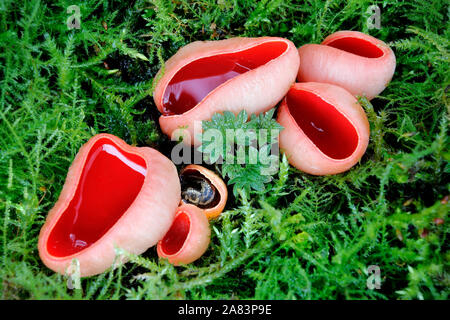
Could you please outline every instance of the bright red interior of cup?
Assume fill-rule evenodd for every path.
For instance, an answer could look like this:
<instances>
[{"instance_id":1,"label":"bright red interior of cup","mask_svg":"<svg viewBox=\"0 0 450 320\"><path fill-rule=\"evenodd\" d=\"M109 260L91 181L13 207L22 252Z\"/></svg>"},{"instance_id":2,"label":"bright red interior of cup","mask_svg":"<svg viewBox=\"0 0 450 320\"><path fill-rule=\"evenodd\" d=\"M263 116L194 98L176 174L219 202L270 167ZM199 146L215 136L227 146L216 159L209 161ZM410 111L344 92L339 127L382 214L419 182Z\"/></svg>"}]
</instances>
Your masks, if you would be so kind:
<instances>
[{"instance_id":1,"label":"bright red interior of cup","mask_svg":"<svg viewBox=\"0 0 450 320\"><path fill-rule=\"evenodd\" d=\"M364 57L369 58L377 58L383 56L383 51L376 45L369 41L362 39L354 37L343 37L326 43L326 45L351 53Z\"/></svg>"},{"instance_id":2,"label":"bright red interior of cup","mask_svg":"<svg viewBox=\"0 0 450 320\"><path fill-rule=\"evenodd\" d=\"M332 105L324 101L322 98L311 92L292 88L287 95L288 110L300 128L322 153L333 159L344 159L350 156L356 149L358 142L358 135L355 128L346 117L342 114Z\"/></svg>"},{"instance_id":3,"label":"bright red interior of cup","mask_svg":"<svg viewBox=\"0 0 450 320\"><path fill-rule=\"evenodd\" d=\"M190 221L189 216L184 212L180 212L175 218L169 230L162 240L161 243L161 248L163 252L167 255L172 255L178 252L182 247L188 236L190 228Z\"/></svg>"},{"instance_id":4,"label":"bright red interior of cup","mask_svg":"<svg viewBox=\"0 0 450 320\"><path fill-rule=\"evenodd\" d=\"M271 41L259 44L251 48L237 52L216 55L198 59L191 62L182 68L173 76L165 90L163 98L163 114L168 115L181 114L190 110L198 104L203 98L220 85L228 80L265 64L271 60L276 58L283 54L287 49L287 44L282 41Z\"/></svg>"},{"instance_id":5,"label":"bright red interior of cup","mask_svg":"<svg viewBox=\"0 0 450 320\"><path fill-rule=\"evenodd\" d=\"M144 159L137 155L124 152L110 139L102 138L93 145L86 159L75 194L50 233L47 244L47 249L50 254L57 257L65 257L76 253L90 246L104 235L119 219L127 210L134 201L141 189L146 175L146 165Z\"/></svg>"}]
</instances>

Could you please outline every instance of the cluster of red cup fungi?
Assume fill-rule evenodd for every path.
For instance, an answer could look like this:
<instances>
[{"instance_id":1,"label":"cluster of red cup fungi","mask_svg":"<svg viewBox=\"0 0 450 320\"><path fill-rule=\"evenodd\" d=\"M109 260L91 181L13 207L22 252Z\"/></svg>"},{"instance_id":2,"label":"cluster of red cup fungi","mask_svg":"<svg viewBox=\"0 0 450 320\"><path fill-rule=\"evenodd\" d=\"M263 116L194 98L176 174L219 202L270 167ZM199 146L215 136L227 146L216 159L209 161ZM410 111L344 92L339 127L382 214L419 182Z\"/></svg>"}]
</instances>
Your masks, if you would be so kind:
<instances>
[{"instance_id":1,"label":"cluster of red cup fungi","mask_svg":"<svg viewBox=\"0 0 450 320\"><path fill-rule=\"evenodd\" d=\"M121 248L133 254L141 254L156 244L159 257L166 258L175 265L193 262L205 252L210 241L210 231L209 220L218 217L225 207L228 195L225 183L213 172L206 168L196 165L188 165L178 174L175 165L166 157L154 149L147 147L132 147L116 136L108 134L97 134L81 147L70 168L64 185L58 200L49 213L39 236L38 248L41 259L52 270L65 275L75 258L79 263L81 276L89 276L101 273L113 265L116 258L115 248Z\"/></svg>"},{"instance_id":2,"label":"cluster of red cup fungi","mask_svg":"<svg viewBox=\"0 0 450 320\"><path fill-rule=\"evenodd\" d=\"M193 121L209 120L214 113L228 111L237 113L244 109L250 114L265 112L279 103L277 121L284 127L279 138L280 147L292 165L307 173L317 175L336 174L347 170L358 162L364 153L369 142L369 125L366 115L355 96L375 97L387 86L395 71L395 57L392 51L384 42L363 33L351 31L340 31L329 36L320 44L308 44L297 49L290 40L274 37L250 38L235 38L218 41L194 42L182 48L167 62L154 91L154 99L161 116L159 120L162 131L170 136L180 126L192 133L192 144L199 144L193 131ZM227 187L215 173L201 166L189 165L178 174L175 165L161 153L149 147L133 147L111 134L98 134L90 139L79 151L69 169L66 180L58 200L49 213L40 233L38 247L41 259L52 270L65 274L73 259L79 260L81 276L89 276L101 273L114 264L116 246L135 254L140 254L156 244L159 256L176 265L193 262L205 252L210 240L209 220L218 217L225 207L227 196Z\"/></svg>"}]
</instances>

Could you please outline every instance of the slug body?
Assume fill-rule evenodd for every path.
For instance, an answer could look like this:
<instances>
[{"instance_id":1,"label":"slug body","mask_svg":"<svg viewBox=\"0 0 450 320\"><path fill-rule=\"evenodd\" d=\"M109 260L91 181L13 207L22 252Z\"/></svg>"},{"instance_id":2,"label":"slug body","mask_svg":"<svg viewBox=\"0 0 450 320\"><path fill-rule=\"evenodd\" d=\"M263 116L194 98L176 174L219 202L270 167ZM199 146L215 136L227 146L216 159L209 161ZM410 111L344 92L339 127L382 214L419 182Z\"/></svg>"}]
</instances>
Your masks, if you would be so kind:
<instances>
[{"instance_id":1,"label":"slug body","mask_svg":"<svg viewBox=\"0 0 450 320\"><path fill-rule=\"evenodd\" d=\"M213 114L219 112L230 111L236 114L245 109L248 114L259 113L266 111L274 106L281 100L295 80L300 62L298 52L293 43L286 39L274 37L263 37L261 38L234 38L217 41L197 41L189 44L182 48L166 62L164 72L157 84L153 95L156 106L162 114L159 120L162 131L170 137L177 128L182 128L190 133L191 138L189 143L198 144L197 136L194 132L194 121L210 120Z\"/></svg>"},{"instance_id":2,"label":"slug body","mask_svg":"<svg viewBox=\"0 0 450 320\"><path fill-rule=\"evenodd\" d=\"M394 54L387 44L380 40L364 33L353 31L340 31L327 36L321 44L306 44L298 49L301 62L298 72L297 80L300 82L319 82L337 85L345 89L354 95L365 96L370 100L382 92L391 80L395 70L396 64L396 59Z\"/></svg>"},{"instance_id":3,"label":"slug body","mask_svg":"<svg viewBox=\"0 0 450 320\"><path fill-rule=\"evenodd\" d=\"M278 111L277 120L284 128L280 134L280 149L285 152L290 163L295 167L307 173L315 175L328 175L344 172L357 163L364 153L367 147L370 133L369 124L364 111L354 96L344 89L335 85L309 82L311 83L296 83L289 91L286 97L282 102Z\"/></svg>"},{"instance_id":4,"label":"slug body","mask_svg":"<svg viewBox=\"0 0 450 320\"><path fill-rule=\"evenodd\" d=\"M157 249L158 256L161 258L167 258L169 262L175 265L186 264L193 262L202 256L207 249L210 241L210 228L208 220L203 211L194 205L186 204L182 204L177 210L173 223L166 235L158 242Z\"/></svg>"},{"instance_id":5,"label":"slug body","mask_svg":"<svg viewBox=\"0 0 450 320\"><path fill-rule=\"evenodd\" d=\"M212 203L214 200L216 193L215 187L209 184L205 179L197 178L192 179L197 182L197 185L200 185L200 191L198 188L188 187L186 190L182 191L182 199L190 203L197 205L206 206Z\"/></svg>"},{"instance_id":6,"label":"slug body","mask_svg":"<svg viewBox=\"0 0 450 320\"><path fill-rule=\"evenodd\" d=\"M102 273L113 264L115 257L115 247L122 248L131 253L140 254L158 242L169 229L174 217L175 211L179 203L181 190L176 168L170 160L154 149L146 147L139 148L130 146L117 137L109 134L97 134L81 147L69 169L66 180L58 200L49 213L39 235L38 247L40 256L45 265L58 273L65 274L73 258L79 261L81 276L89 276Z\"/></svg>"}]
</instances>

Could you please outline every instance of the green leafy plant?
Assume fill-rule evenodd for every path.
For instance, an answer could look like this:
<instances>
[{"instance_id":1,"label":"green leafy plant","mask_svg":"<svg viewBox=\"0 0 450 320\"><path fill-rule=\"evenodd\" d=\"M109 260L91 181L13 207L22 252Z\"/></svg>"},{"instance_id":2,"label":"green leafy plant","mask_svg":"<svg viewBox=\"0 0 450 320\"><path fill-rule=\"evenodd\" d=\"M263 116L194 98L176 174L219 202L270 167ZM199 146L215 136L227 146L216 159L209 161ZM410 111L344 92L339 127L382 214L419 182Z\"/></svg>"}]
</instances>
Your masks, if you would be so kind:
<instances>
[{"instance_id":1,"label":"green leafy plant","mask_svg":"<svg viewBox=\"0 0 450 320\"><path fill-rule=\"evenodd\" d=\"M0 4L0 293L2 299L395 299L448 299L449 275L448 233L449 160L448 125L449 50L448 1L380 1L309 0L305 1L165 1L84 1L79 3L81 18L80 29L69 30L66 26L68 1L20 1L4 0ZM256 175L262 165L217 164L217 168L234 192L220 218L212 222L211 244L204 256L193 264L176 267L158 259L154 247L139 257L117 249L118 255L128 255L131 262L97 276L80 280L81 289L69 289L66 278L47 269L38 258L37 243L40 228L59 195L69 167L81 145L95 133L108 132L139 146L150 145L170 156L170 144L157 125L159 115L151 97L157 71L183 45L196 40L216 40L236 36L279 36L289 38L298 46L308 43L320 43L329 33L344 29L364 31L387 42L396 53L397 67L391 83L380 96L370 101L360 99L371 125L371 138L367 152L358 164L346 173L333 176L317 177L301 173L290 166L285 155L280 156L278 172L269 178ZM272 112L248 119L248 115L217 115L204 125L214 129L270 128L275 125ZM368 29L367 10L371 4L381 8L381 29ZM377 265L381 272L381 289L370 290L367 286L370 265ZM248 155L249 143L242 147Z\"/></svg>"},{"instance_id":2,"label":"green leafy plant","mask_svg":"<svg viewBox=\"0 0 450 320\"><path fill-rule=\"evenodd\" d=\"M229 178L229 184L234 184L233 191L236 197L241 190L249 194L251 190L261 192L265 190L265 185L272 180L272 175L268 172L271 165L277 166L272 171L276 172L278 168L278 135L282 128L273 118L275 109L272 109L267 112L257 116L253 114L248 121L248 116L245 110L241 111L236 117L233 113L227 111L222 114L215 114L210 121L203 121L202 128L205 132L202 136L202 144L198 149L210 163L222 162L221 171L222 175ZM219 135L220 139L208 139L204 137L208 135L208 130L212 130ZM277 154L270 154L273 150Z\"/></svg>"}]
</instances>

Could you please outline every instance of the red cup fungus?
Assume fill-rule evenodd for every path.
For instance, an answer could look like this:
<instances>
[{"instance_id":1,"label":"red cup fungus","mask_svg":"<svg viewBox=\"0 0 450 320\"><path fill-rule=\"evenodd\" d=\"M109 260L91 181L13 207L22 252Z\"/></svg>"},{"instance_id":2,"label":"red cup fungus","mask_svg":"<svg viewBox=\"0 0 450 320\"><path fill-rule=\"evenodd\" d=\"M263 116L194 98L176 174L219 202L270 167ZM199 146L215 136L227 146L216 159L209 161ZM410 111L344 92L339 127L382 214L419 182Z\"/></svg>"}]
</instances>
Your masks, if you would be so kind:
<instances>
[{"instance_id":1,"label":"red cup fungus","mask_svg":"<svg viewBox=\"0 0 450 320\"><path fill-rule=\"evenodd\" d=\"M366 150L369 139L369 124L365 113L354 96L344 89L335 85L309 82L310 83L296 83L290 90L278 109L277 121L285 128L281 131L279 139L280 149L285 152L290 163L301 171L315 175L327 175L340 173L347 170L358 162Z\"/></svg>"},{"instance_id":2,"label":"red cup fungus","mask_svg":"<svg viewBox=\"0 0 450 320\"><path fill-rule=\"evenodd\" d=\"M209 219L213 219L219 216L222 211L223 211L227 201L228 193L226 185L222 179L212 171L199 165L187 165L180 173L180 177L182 192L182 202L192 204L200 208Z\"/></svg>"},{"instance_id":3,"label":"red cup fungus","mask_svg":"<svg viewBox=\"0 0 450 320\"><path fill-rule=\"evenodd\" d=\"M176 168L170 160L154 149L147 147L132 147L117 137L109 134L97 134L81 147L69 169L66 180L58 200L49 213L39 235L38 247L40 256L45 265L58 273L65 274L73 259L79 259L80 276L89 276L102 273L114 263L116 246L134 254L141 254L159 241L170 228L180 199L181 188Z\"/></svg>"},{"instance_id":4,"label":"red cup fungus","mask_svg":"<svg viewBox=\"0 0 450 320\"><path fill-rule=\"evenodd\" d=\"M248 114L261 113L273 107L281 100L295 80L300 62L297 49L292 42L286 39L274 37L263 37L261 38L234 38L216 41L197 41L187 45L182 48L166 62L163 74L157 84L153 95L156 106L162 114L159 120L162 131L170 137L177 128L182 128L190 133L189 143L198 144L197 136L194 132L194 121L210 120L212 116L216 112L230 111L236 114L245 109Z\"/></svg>"},{"instance_id":5,"label":"red cup fungus","mask_svg":"<svg viewBox=\"0 0 450 320\"><path fill-rule=\"evenodd\" d=\"M332 34L325 38L321 44L306 44L299 48L299 52L301 63L298 72L297 80L300 82L319 82L337 85L345 89L354 95L365 96L370 100L382 92L389 83L394 73L396 65L396 59L394 54L387 44L380 40L364 33L353 31L340 31Z\"/></svg>"},{"instance_id":6,"label":"red cup fungus","mask_svg":"<svg viewBox=\"0 0 450 320\"><path fill-rule=\"evenodd\" d=\"M157 249L158 256L161 258L167 258L169 262L175 265L188 264L196 260L202 256L207 249L210 241L210 227L207 217L201 209L191 204L182 204L177 210L171 227L164 237L158 242Z\"/></svg>"}]
</instances>

